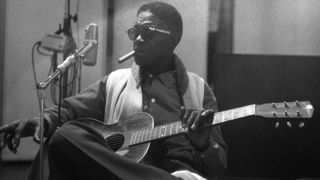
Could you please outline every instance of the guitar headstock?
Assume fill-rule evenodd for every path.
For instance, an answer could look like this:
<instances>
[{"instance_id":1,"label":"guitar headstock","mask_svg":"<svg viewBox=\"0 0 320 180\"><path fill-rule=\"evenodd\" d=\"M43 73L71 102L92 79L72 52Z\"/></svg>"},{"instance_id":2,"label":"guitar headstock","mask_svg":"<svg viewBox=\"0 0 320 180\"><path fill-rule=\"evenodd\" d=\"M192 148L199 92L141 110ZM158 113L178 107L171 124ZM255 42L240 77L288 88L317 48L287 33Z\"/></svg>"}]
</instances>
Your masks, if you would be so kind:
<instances>
[{"instance_id":1,"label":"guitar headstock","mask_svg":"<svg viewBox=\"0 0 320 180\"><path fill-rule=\"evenodd\" d=\"M265 117L274 118L311 118L313 114L314 109L310 102L308 101L298 101L294 102L290 102L274 103L269 103L260 105L256 105L256 115Z\"/></svg>"}]
</instances>

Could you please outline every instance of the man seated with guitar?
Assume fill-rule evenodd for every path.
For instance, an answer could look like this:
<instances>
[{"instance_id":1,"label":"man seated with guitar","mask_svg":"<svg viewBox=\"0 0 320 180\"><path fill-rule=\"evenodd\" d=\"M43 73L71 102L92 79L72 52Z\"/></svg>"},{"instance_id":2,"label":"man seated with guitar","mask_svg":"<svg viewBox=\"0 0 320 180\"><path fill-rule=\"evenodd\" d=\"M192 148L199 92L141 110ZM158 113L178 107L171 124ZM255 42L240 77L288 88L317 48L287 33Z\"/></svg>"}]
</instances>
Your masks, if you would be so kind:
<instances>
[{"instance_id":1,"label":"man seated with guitar","mask_svg":"<svg viewBox=\"0 0 320 180\"><path fill-rule=\"evenodd\" d=\"M210 178L222 174L226 167L226 146L218 126L210 128L206 127L211 124L214 114L217 110L217 103L214 95L207 84L203 79L196 75L187 71L179 57L173 53L182 36L182 20L178 11L169 4L158 2L142 5L138 11L135 24L128 32L129 37L133 42L135 53L134 57L135 61L130 69L123 69L117 70L85 89L77 95L64 99L60 112L60 121L58 107L46 108L45 115L45 135L47 139L49 171L49 179L199 179ZM119 132L129 133L131 127L137 128L145 120L145 116L134 116L141 112L149 113L154 118L154 127L159 127L155 132L140 136L132 135L129 143L146 138L151 141L148 151L139 162L113 152L118 150L112 145L120 140L115 136L106 140L104 131L108 131L107 125L116 124L120 128ZM0 132L3 136L2 146L6 145L11 151L16 152L21 137L34 136L35 141L39 140L39 116L28 119L22 119L0 128ZM182 126L166 126L164 125L181 121ZM99 120L97 121L87 118L93 118ZM145 133L152 132L146 129ZM178 132L183 134L173 135ZM136 152L131 152L133 157ZM128 140L122 138L122 142ZM139 144L131 147L143 145Z\"/></svg>"}]
</instances>

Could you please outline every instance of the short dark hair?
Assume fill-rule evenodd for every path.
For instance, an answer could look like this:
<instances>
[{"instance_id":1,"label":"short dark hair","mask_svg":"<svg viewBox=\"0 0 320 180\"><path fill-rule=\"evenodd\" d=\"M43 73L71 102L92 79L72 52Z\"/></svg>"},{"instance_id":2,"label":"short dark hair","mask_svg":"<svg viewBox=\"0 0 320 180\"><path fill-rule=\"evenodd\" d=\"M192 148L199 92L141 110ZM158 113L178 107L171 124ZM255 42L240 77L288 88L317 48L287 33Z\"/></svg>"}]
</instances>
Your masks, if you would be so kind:
<instances>
[{"instance_id":1,"label":"short dark hair","mask_svg":"<svg viewBox=\"0 0 320 180\"><path fill-rule=\"evenodd\" d=\"M183 24L181 16L177 9L171 5L163 2L151 2L153 3L148 3L141 6L138 11L137 15L142 12L149 11L156 17L159 19L164 21L168 25L169 29L172 33L173 36L175 40L175 45L177 45L181 39L182 34L183 30Z\"/></svg>"}]
</instances>

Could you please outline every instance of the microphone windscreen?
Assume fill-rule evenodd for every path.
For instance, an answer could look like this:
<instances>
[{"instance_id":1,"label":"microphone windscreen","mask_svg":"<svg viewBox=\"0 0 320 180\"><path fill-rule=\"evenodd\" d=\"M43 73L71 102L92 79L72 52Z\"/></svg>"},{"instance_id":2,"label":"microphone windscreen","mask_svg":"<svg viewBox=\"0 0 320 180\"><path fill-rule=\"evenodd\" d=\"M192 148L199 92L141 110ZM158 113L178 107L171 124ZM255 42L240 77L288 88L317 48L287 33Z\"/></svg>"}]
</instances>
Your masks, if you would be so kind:
<instances>
[{"instance_id":1,"label":"microphone windscreen","mask_svg":"<svg viewBox=\"0 0 320 180\"><path fill-rule=\"evenodd\" d=\"M97 60L98 41L98 28L97 24L92 23L88 25L85 30L85 39L83 45L85 46L89 44L90 42L95 41L96 43L96 45L94 46L89 50L85 53L85 55L84 59L83 64L89 66L93 66L96 64Z\"/></svg>"}]
</instances>

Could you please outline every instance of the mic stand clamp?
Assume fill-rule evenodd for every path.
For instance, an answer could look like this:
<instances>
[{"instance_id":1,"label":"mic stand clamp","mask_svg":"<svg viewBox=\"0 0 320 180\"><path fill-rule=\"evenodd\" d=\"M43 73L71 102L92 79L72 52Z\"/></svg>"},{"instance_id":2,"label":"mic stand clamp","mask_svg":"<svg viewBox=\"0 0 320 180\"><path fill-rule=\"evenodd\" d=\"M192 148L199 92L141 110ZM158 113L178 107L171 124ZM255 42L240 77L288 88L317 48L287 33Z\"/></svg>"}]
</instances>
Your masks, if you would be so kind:
<instances>
[{"instance_id":1,"label":"mic stand clamp","mask_svg":"<svg viewBox=\"0 0 320 180\"><path fill-rule=\"evenodd\" d=\"M55 72L54 72L46 78L43 82L39 83L37 88L40 90L42 89L46 89L47 86L55 79L60 75L66 71L66 70L70 65L75 63L79 57L84 57L80 55L76 49L76 52L72 55L68 57L67 58L62 64L58 66Z\"/></svg>"}]
</instances>

